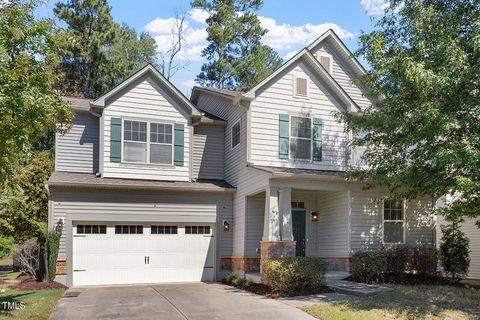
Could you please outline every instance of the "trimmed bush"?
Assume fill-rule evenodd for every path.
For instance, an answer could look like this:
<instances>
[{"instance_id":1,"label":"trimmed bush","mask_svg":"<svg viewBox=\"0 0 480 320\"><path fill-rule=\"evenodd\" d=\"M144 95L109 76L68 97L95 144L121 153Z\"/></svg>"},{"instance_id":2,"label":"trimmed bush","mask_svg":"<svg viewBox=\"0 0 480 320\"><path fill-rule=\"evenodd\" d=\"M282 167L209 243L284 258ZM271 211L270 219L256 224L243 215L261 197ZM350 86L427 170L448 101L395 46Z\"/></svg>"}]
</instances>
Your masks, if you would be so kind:
<instances>
[{"instance_id":1,"label":"trimmed bush","mask_svg":"<svg viewBox=\"0 0 480 320\"><path fill-rule=\"evenodd\" d=\"M442 226L442 236L440 248L440 259L443 272L454 281L457 282L464 278L468 273L470 263L469 250L469 240L461 230L459 225L460 221L458 221L446 226Z\"/></svg>"},{"instance_id":2,"label":"trimmed bush","mask_svg":"<svg viewBox=\"0 0 480 320\"><path fill-rule=\"evenodd\" d=\"M432 276L437 274L438 258L438 253L436 249L432 247L428 246L422 246L413 248L411 271L420 274Z\"/></svg>"},{"instance_id":3,"label":"trimmed bush","mask_svg":"<svg viewBox=\"0 0 480 320\"><path fill-rule=\"evenodd\" d=\"M59 248L60 234L54 230L48 230L42 235L41 239L43 255L43 259L45 266L45 279L49 281L54 281L56 274L56 263L58 255Z\"/></svg>"},{"instance_id":4,"label":"trimmed bush","mask_svg":"<svg viewBox=\"0 0 480 320\"><path fill-rule=\"evenodd\" d=\"M385 253L381 251L359 251L354 254L351 259L351 271L354 278L359 281L364 282L377 282L381 280L384 274L387 270L387 258Z\"/></svg>"},{"instance_id":5,"label":"trimmed bush","mask_svg":"<svg viewBox=\"0 0 480 320\"><path fill-rule=\"evenodd\" d=\"M288 258L270 259L265 261L262 267L264 275L273 292L283 295L291 295L297 293L301 293L310 291L314 292L320 288L324 283L324 276L327 264L324 259L317 257L286 257Z\"/></svg>"},{"instance_id":6,"label":"trimmed bush","mask_svg":"<svg viewBox=\"0 0 480 320\"><path fill-rule=\"evenodd\" d=\"M398 247L390 246L383 248L387 262L387 268L386 272L391 273L399 274L403 273L407 271L409 267L409 262L411 261L412 255L410 248L404 247Z\"/></svg>"}]
</instances>

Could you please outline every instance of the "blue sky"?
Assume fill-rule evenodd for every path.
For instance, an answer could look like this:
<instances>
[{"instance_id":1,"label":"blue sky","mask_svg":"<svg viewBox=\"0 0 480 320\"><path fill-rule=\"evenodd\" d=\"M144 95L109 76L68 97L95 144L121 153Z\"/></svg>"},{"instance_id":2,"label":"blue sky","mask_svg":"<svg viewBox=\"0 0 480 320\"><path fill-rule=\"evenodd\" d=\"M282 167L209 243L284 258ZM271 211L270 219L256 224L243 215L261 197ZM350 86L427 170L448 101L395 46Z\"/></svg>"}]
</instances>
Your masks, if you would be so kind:
<instances>
[{"instance_id":1,"label":"blue sky","mask_svg":"<svg viewBox=\"0 0 480 320\"><path fill-rule=\"evenodd\" d=\"M374 20L381 13L384 7L384 0L275 0L264 0L264 5L258 13L262 26L270 30L262 41L274 48L282 58L286 59L290 57L296 52L307 45L329 28L333 28L352 51L358 48L358 37L362 31L370 31ZM138 31L146 31L155 37L160 51L165 50L170 42L171 36L169 27L176 11L183 11L187 12L186 44L185 49L181 52L178 63L187 64L186 69L180 71L170 80L188 96L203 62L200 52L206 45L206 35L205 12L191 9L189 0L137 0L133 1L109 0L112 10L112 16L116 22L124 22ZM52 9L57 1L48 1L45 5L38 9L38 16L53 16Z\"/></svg>"}]
</instances>

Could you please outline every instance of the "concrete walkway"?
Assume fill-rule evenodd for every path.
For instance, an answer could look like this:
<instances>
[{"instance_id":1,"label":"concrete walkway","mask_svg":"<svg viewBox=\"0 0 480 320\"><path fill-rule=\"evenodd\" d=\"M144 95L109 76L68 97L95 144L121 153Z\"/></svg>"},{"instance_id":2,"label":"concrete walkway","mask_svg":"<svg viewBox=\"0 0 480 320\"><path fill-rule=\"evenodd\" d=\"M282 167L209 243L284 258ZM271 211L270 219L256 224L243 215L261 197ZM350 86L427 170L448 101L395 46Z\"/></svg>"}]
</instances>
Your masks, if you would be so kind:
<instances>
[{"instance_id":1,"label":"concrete walkway","mask_svg":"<svg viewBox=\"0 0 480 320\"><path fill-rule=\"evenodd\" d=\"M286 319L310 320L315 319L293 306L278 300L271 299L256 295L227 286L215 283L196 283L192 284L174 284L122 286L116 286L72 288L67 291L66 295L77 297L64 297L60 299L50 319L55 320L63 319L74 320L113 319L119 320L124 319L219 319L238 320L245 319L288 320Z\"/></svg>"},{"instance_id":2,"label":"concrete walkway","mask_svg":"<svg viewBox=\"0 0 480 320\"><path fill-rule=\"evenodd\" d=\"M395 289L380 286L378 285L371 285L363 283L360 283L342 280L334 280L330 281L327 281L326 286L337 293L339 293L358 296L362 297L366 297L373 296L377 294L394 290Z\"/></svg>"}]
</instances>

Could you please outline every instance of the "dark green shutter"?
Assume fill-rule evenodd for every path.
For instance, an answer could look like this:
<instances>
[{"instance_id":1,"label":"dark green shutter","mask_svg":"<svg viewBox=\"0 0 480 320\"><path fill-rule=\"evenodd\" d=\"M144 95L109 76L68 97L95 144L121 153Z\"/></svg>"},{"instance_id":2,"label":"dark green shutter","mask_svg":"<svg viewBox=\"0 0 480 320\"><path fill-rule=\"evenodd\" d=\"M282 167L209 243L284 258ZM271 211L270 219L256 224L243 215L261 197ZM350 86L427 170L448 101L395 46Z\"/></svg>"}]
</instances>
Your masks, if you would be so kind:
<instances>
[{"instance_id":1,"label":"dark green shutter","mask_svg":"<svg viewBox=\"0 0 480 320\"><path fill-rule=\"evenodd\" d=\"M184 164L184 125L182 124L175 123L174 128L174 164L177 166L183 166Z\"/></svg>"},{"instance_id":2,"label":"dark green shutter","mask_svg":"<svg viewBox=\"0 0 480 320\"><path fill-rule=\"evenodd\" d=\"M280 114L279 117L279 158L282 159L288 159L289 155L289 115L285 114Z\"/></svg>"},{"instance_id":3,"label":"dark green shutter","mask_svg":"<svg viewBox=\"0 0 480 320\"><path fill-rule=\"evenodd\" d=\"M111 118L110 129L110 162L118 163L121 162L121 148L122 126L122 119L120 118Z\"/></svg>"},{"instance_id":4,"label":"dark green shutter","mask_svg":"<svg viewBox=\"0 0 480 320\"><path fill-rule=\"evenodd\" d=\"M314 124L313 129L313 160L316 161L321 161L322 159L322 125L323 127L322 120L319 118L314 118L313 123Z\"/></svg>"}]
</instances>

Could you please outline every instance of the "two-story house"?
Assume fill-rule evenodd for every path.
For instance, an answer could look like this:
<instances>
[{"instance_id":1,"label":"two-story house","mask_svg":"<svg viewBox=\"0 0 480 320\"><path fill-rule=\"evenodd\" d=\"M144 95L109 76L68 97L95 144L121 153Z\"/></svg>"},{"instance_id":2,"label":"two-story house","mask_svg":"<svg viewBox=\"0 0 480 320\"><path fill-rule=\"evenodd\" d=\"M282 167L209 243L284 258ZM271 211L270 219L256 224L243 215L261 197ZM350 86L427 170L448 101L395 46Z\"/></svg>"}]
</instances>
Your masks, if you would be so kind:
<instances>
[{"instance_id":1,"label":"two-story house","mask_svg":"<svg viewBox=\"0 0 480 320\"><path fill-rule=\"evenodd\" d=\"M369 105L365 89L351 82L366 72L333 31L328 31L285 63L282 67L246 93L194 86L190 100L185 97L152 66L147 66L95 101L69 98L75 113L73 125L67 134L56 136L56 170L47 183L50 194L48 225L62 229L57 272L67 274L67 285L117 284L158 282L215 281L230 272L258 272L262 259L283 256L319 256L328 259L330 270L348 270L350 256L357 250L378 248L385 244L433 244L435 237L434 223L429 210L433 205L431 199L400 203L389 201L382 190L364 190L362 183L345 180L345 172L352 164L352 151L348 145L349 135L333 115L338 112L358 112Z\"/></svg>"}]
</instances>

